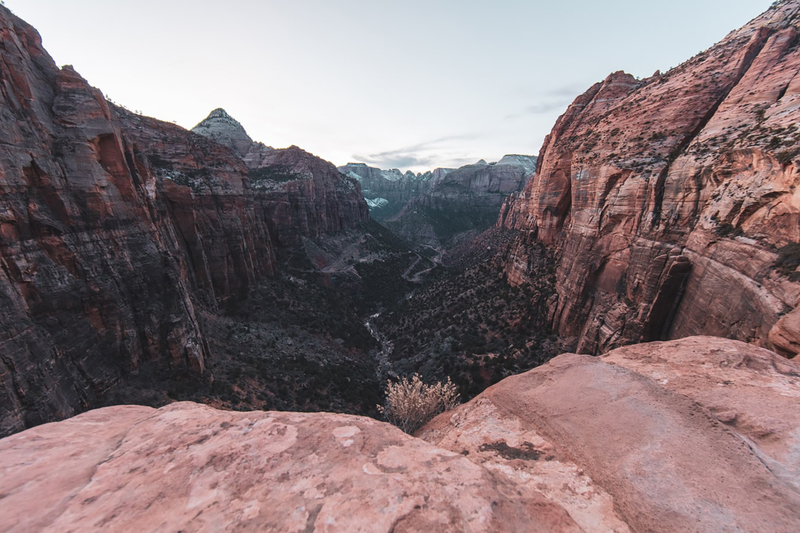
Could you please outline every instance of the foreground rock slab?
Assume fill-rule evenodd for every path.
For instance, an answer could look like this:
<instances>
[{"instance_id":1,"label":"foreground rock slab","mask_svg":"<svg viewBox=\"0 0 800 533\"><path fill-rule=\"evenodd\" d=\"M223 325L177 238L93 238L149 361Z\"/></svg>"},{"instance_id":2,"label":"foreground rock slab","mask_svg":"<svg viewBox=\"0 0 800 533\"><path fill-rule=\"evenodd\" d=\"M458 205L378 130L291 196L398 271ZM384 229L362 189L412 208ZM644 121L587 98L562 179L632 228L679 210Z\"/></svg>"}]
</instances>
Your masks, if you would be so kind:
<instances>
[{"instance_id":1,"label":"foreground rock slab","mask_svg":"<svg viewBox=\"0 0 800 533\"><path fill-rule=\"evenodd\" d=\"M565 510L529 487L518 486L463 457L407 435L392 426L366 418L345 415L262 412L226 412L191 403L176 403L158 410L144 407L111 407L90 412L64 422L40 426L0 441L0 522L4 531L517 531L580 531Z\"/></svg>"},{"instance_id":2,"label":"foreground rock slab","mask_svg":"<svg viewBox=\"0 0 800 533\"><path fill-rule=\"evenodd\" d=\"M736 341L710 337L691 338L623 347L601 357L565 354L532 371L502 381L468 403L435 418L413 438L390 425L367 418L324 413L229 412L191 403L176 403L158 410L124 405L95 410L65 421L40 426L0 440L0 531L66 531L570 531L605 532L655 531L800 532L800 365L767 350Z\"/></svg>"},{"instance_id":3,"label":"foreground rock slab","mask_svg":"<svg viewBox=\"0 0 800 533\"><path fill-rule=\"evenodd\" d=\"M651 343L617 349L601 358L566 353L527 373L505 379L470 402L433 420L417 434L431 443L458 452L509 480L532 486L566 508L582 528L589 531L800 531L800 477L798 463L800 444L800 365L769 351L737 341L708 337L694 337L675 341Z\"/></svg>"}]
</instances>

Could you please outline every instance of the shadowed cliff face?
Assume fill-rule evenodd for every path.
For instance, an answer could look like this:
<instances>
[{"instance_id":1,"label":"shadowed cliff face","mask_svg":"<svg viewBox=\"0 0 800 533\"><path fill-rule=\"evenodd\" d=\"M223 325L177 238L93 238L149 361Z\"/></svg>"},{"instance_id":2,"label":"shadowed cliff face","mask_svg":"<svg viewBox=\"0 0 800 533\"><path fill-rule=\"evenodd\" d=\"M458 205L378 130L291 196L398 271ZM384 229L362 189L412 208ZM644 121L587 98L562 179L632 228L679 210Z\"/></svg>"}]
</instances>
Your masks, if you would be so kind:
<instances>
[{"instance_id":1,"label":"shadowed cliff face","mask_svg":"<svg viewBox=\"0 0 800 533\"><path fill-rule=\"evenodd\" d=\"M92 88L68 66L59 71L43 48L35 30L0 7L0 39L3 59L0 69L0 291L0 434L75 414L92 405L123 376L138 372L142 365L152 365L166 371L202 373L206 351L181 269L181 263L173 257L180 251L176 237L166 230L158 204L156 181L121 134L119 121L98 90Z\"/></svg>"},{"instance_id":2,"label":"shadowed cliff face","mask_svg":"<svg viewBox=\"0 0 800 533\"><path fill-rule=\"evenodd\" d=\"M561 254L557 276L558 299L553 325L560 334L576 338L579 352L597 353L628 343L703 334L727 336L764 345L790 356L800 351L797 310L800 290L789 244L800 242L800 198L798 192L800 93L798 34L799 1L783 2L707 51L667 73L640 80L618 71L577 98L544 141L535 178L504 205L498 224L526 232L506 268L510 280L518 284L527 281L526 238L532 237ZM783 260L784 268L776 270L773 265Z\"/></svg>"},{"instance_id":3,"label":"shadowed cliff face","mask_svg":"<svg viewBox=\"0 0 800 533\"><path fill-rule=\"evenodd\" d=\"M173 125L135 115L110 104L69 66L59 70L42 47L38 32L0 6L0 254L0 435L76 414L98 404L140 375L205 377L210 352L203 325L225 305L246 295L260 280L277 273L276 253L304 240L356 228L369 219L357 182L341 175L333 166L297 148L276 151L255 142L245 158L227 147Z\"/></svg>"}]
</instances>

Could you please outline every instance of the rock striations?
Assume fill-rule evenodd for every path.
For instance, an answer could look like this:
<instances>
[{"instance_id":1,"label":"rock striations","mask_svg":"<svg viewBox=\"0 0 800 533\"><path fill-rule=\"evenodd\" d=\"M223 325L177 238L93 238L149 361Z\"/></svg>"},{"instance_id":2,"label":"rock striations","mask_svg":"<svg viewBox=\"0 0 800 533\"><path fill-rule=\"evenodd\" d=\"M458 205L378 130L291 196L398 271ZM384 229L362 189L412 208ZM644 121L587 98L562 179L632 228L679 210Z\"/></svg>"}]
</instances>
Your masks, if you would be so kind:
<instances>
[{"instance_id":1,"label":"rock striations","mask_svg":"<svg viewBox=\"0 0 800 533\"><path fill-rule=\"evenodd\" d=\"M792 357L800 349L797 312L800 296L798 277L800 230L800 129L800 38L798 32L800 1L776 2L772 8L713 47L667 73L640 80L619 71L577 98L555 125L542 147L536 177L503 207L498 225L522 231L515 253L506 266L509 278L516 283L524 282L528 273L527 242L539 241L560 253L557 277L558 300L552 325L559 334L575 338L580 353L602 353L613 347L634 342L682 337L699 333L724 336L754 342Z\"/></svg>"},{"instance_id":2,"label":"rock striations","mask_svg":"<svg viewBox=\"0 0 800 533\"><path fill-rule=\"evenodd\" d=\"M212 312L232 297L245 293L256 281L277 271L276 253L302 239L352 229L368 221L368 210L356 181L341 175L333 166L295 147L277 151L251 141L239 124L218 109L204 123L206 133L215 140L113 106L70 67L57 68L34 29L0 5L0 186L0 417L0 436L44 422L64 418L98 405L103 397L128 377L144 372L165 375L203 375L209 349L197 316L199 305Z\"/></svg>"},{"instance_id":3,"label":"rock striations","mask_svg":"<svg viewBox=\"0 0 800 533\"><path fill-rule=\"evenodd\" d=\"M87 530L420 531L796 531L800 525L797 446L799 366L767 350L725 339L697 337L619 349L600 359L567 353L532 371L500 382L471 402L438 417L413 438L384 423L361 417L323 413L226 412L190 403L177 403L158 409L122 405L92 411L68 420L33 428L0 441L0 521L9 532Z\"/></svg>"},{"instance_id":4,"label":"rock striations","mask_svg":"<svg viewBox=\"0 0 800 533\"><path fill-rule=\"evenodd\" d=\"M174 371L202 372L206 352L180 261L176 260L181 245L159 206L157 180L125 139L114 111L99 91L90 87L70 66L59 70L42 47L38 32L0 6L0 41L2 48L0 107L0 340L0 436L40 423L70 416L97 404L97 399L126 373L137 372L143 364Z\"/></svg>"}]
</instances>

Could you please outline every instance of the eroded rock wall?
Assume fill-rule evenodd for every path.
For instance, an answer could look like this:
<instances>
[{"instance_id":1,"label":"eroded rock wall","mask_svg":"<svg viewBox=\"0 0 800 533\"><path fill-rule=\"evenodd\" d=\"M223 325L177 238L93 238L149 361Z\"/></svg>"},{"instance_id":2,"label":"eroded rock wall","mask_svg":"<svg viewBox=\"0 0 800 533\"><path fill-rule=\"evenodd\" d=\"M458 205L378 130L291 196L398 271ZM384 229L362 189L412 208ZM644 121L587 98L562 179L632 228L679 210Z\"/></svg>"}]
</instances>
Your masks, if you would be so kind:
<instances>
[{"instance_id":1,"label":"eroded rock wall","mask_svg":"<svg viewBox=\"0 0 800 533\"><path fill-rule=\"evenodd\" d=\"M798 194L800 93L799 2L786 0L712 47L667 73L640 80L619 71L577 98L545 139L534 180L504 204L498 224L525 233L506 269L511 280L525 282L525 240L533 239L549 246L561 254L557 275L558 302L552 327L562 335L574 338L580 353L599 353L623 344L703 333L731 337L771 347L789 356L797 353L795 322L780 318L797 308L800 291L796 274L775 270L785 246L800 242L800 198ZM781 330L772 332L779 321Z\"/></svg>"},{"instance_id":2,"label":"eroded rock wall","mask_svg":"<svg viewBox=\"0 0 800 533\"><path fill-rule=\"evenodd\" d=\"M59 70L42 47L37 31L0 6L0 43L3 61L0 65L0 320L0 434L4 435L42 422L67 417L90 407L121 379L147 365L166 371L202 373L206 351L179 263L173 259L178 244L161 227L155 178L147 172L121 131L117 116L98 90L91 88L70 66Z\"/></svg>"}]
</instances>

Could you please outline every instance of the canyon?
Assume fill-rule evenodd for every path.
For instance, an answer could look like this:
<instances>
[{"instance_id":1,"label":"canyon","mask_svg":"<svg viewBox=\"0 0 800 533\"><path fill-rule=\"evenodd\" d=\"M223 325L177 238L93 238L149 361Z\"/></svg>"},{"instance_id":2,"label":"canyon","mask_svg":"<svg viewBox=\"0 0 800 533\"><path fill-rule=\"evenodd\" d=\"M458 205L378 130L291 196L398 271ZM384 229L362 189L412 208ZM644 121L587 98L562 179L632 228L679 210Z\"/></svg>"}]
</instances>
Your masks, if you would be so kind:
<instances>
[{"instance_id":1,"label":"canyon","mask_svg":"<svg viewBox=\"0 0 800 533\"><path fill-rule=\"evenodd\" d=\"M69 66L58 69L42 46L38 32L0 6L0 35L3 45L0 159L0 299L0 434L5 435L108 403L140 403L161 405L185 394L231 407L242 401L265 407L272 401L300 409L307 399L296 399L297 390L336 389L316 407L365 412L379 393L368 349L374 345L352 301L362 289L353 262L376 272L363 274L376 279L384 261L402 273L416 256L398 244L397 239L370 220L358 183L338 172L334 166L296 147L274 150L250 140L242 127L222 143L171 124L135 114L110 103ZM337 294L315 289L321 281L346 277ZM215 110L200 126L222 120L237 125L223 110ZM326 328L325 313L344 306L335 325ZM352 377L364 387L360 393L342 392ZM309 310L315 297L336 303ZM288 397L268 392L288 387L292 392ZM273 302L282 300L287 308L279 312ZM241 310L246 294L250 312ZM320 276L307 285L303 277ZM273 300L261 309L263 297Z\"/></svg>"},{"instance_id":2,"label":"canyon","mask_svg":"<svg viewBox=\"0 0 800 533\"><path fill-rule=\"evenodd\" d=\"M398 235L415 244L432 248L440 251L472 238L494 225L504 201L510 194L521 191L536 170L536 157L521 155L506 155L497 162L488 163L483 160L454 169L441 169L415 174L409 171L403 174L397 169L386 171L353 162L338 169L361 183L363 193L370 206L370 215Z\"/></svg>"},{"instance_id":3,"label":"canyon","mask_svg":"<svg viewBox=\"0 0 800 533\"><path fill-rule=\"evenodd\" d=\"M116 530L447 531L796 531L800 525L800 359L800 29L800 0L783 0L715 45L668 72L641 79L616 71L577 98L557 121L537 157L510 154L497 161L415 174L351 163L340 168L296 146L274 148L253 140L241 123L219 107L191 130L136 113L107 100L70 66L56 67L35 29L0 5L0 441L0 529L12 531ZM417 373L428 382L452 379L464 402L409 435L379 419L386 379Z\"/></svg>"}]
</instances>

